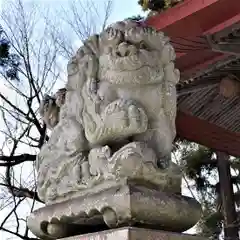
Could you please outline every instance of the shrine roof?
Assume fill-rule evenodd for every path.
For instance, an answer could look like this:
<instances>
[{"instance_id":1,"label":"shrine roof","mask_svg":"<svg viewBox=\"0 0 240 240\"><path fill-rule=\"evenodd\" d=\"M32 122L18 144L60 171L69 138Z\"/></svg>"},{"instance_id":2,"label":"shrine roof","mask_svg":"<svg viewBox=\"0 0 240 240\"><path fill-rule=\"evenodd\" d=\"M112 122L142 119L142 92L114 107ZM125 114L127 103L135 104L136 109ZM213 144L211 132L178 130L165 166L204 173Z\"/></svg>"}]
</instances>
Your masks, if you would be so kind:
<instances>
[{"instance_id":1,"label":"shrine roof","mask_svg":"<svg viewBox=\"0 0 240 240\"><path fill-rule=\"evenodd\" d=\"M240 66L240 2L235 0L186 0L176 6L148 19L147 24L166 33L170 37L177 53L176 66L181 70L181 80L177 87L178 93L178 114L176 123L178 135L184 138L207 146L214 149L227 152L231 155L240 156Z\"/></svg>"}]
</instances>

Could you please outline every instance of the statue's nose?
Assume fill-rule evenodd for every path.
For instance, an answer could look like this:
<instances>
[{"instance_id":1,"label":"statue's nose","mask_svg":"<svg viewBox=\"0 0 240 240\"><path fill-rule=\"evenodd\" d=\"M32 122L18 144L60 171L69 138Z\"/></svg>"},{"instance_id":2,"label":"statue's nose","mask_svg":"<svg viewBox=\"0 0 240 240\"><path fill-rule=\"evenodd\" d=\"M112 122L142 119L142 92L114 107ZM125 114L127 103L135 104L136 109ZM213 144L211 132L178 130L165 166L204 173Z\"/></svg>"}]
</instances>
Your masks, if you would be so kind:
<instances>
[{"instance_id":1,"label":"statue's nose","mask_svg":"<svg viewBox=\"0 0 240 240\"><path fill-rule=\"evenodd\" d=\"M129 51L128 50L128 44L125 42L123 42L119 44L118 49L118 54L123 57L128 55Z\"/></svg>"}]
</instances>

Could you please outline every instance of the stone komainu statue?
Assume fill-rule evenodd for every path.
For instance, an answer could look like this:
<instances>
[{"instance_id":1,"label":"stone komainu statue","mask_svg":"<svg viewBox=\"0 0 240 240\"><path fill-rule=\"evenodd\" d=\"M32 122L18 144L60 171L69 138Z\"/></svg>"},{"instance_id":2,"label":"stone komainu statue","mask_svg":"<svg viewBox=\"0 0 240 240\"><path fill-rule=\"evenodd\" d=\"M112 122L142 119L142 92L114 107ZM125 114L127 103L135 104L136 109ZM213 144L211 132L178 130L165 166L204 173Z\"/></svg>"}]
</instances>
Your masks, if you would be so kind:
<instances>
[{"instance_id":1,"label":"stone komainu statue","mask_svg":"<svg viewBox=\"0 0 240 240\"><path fill-rule=\"evenodd\" d=\"M156 228L161 230L181 232L185 231L196 224L201 214L201 209L195 200L181 195L181 172L179 167L170 162L172 142L175 137L176 95L176 85L179 80L179 71L174 68L175 53L167 38L161 33L130 20L114 24L105 30L99 35L95 35L88 39L68 64L68 81L65 88L60 90L53 96L46 96L41 105L41 113L45 122L52 132L48 141L42 148L37 158L38 181L38 195L47 205L32 212L28 218L28 226L35 235L42 239L58 239L84 233L89 226L89 231L96 231L96 227L105 226L112 228L124 226L138 226Z\"/></svg>"},{"instance_id":2,"label":"stone komainu statue","mask_svg":"<svg viewBox=\"0 0 240 240\"><path fill-rule=\"evenodd\" d=\"M64 196L70 192L85 190L97 183L102 179L116 179L116 175L133 177L133 170L136 169L136 178L140 172L140 166L138 162L144 161L145 165L141 165L141 171L146 173L144 177L154 181L152 171L157 171L157 165L161 168L168 168L172 145L175 135L176 97L176 85L179 80L179 71L174 68L175 51L169 42L169 38L151 28L141 26L138 22L128 20L115 23L98 35L94 35L85 42L68 64L68 80L65 88L60 90L52 97L46 97L41 106L41 113L45 122L53 130L49 140L42 148L37 158L38 180L38 190L40 198L48 203ZM127 159L131 154L133 161L127 160L123 163L123 158Z\"/></svg>"}]
</instances>

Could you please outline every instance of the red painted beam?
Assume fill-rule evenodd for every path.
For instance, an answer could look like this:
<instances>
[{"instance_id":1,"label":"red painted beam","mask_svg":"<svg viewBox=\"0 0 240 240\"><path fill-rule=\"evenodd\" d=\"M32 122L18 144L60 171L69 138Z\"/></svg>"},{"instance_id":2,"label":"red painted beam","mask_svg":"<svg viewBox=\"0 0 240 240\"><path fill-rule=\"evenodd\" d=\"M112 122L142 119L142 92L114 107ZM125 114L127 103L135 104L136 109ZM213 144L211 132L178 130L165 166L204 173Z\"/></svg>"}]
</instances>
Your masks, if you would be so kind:
<instances>
[{"instance_id":1,"label":"red painted beam","mask_svg":"<svg viewBox=\"0 0 240 240\"><path fill-rule=\"evenodd\" d=\"M211 29L216 32L216 25L218 31L223 29L227 26L229 26L240 21L240 4L239 0L185 0L183 3L179 4L172 8L168 9L168 10L150 18L145 21L150 26L155 27L156 29L164 31L168 36L173 37L181 36L182 37L189 37L200 36L206 33L211 33Z\"/></svg>"},{"instance_id":2,"label":"red painted beam","mask_svg":"<svg viewBox=\"0 0 240 240\"><path fill-rule=\"evenodd\" d=\"M193 77L196 73L208 68L213 65L227 56L221 53L207 52L201 51L203 52L197 52L189 54L186 54L186 55L176 59L176 67L181 70L181 76L184 80L185 79Z\"/></svg>"},{"instance_id":3,"label":"red painted beam","mask_svg":"<svg viewBox=\"0 0 240 240\"><path fill-rule=\"evenodd\" d=\"M210 29L209 29L202 34L207 35L213 34L219 32L224 29L230 27L235 23L240 23L240 12L239 14L229 19L222 23L217 25Z\"/></svg>"},{"instance_id":4,"label":"red painted beam","mask_svg":"<svg viewBox=\"0 0 240 240\"><path fill-rule=\"evenodd\" d=\"M159 29L163 29L177 22L186 18L187 17L192 15L192 14L202 10L203 9L213 4L220 0L185 0L185 1L181 3L176 5L175 7L171 8L164 12L163 12L156 16L152 17L147 20L147 24L152 26L159 30Z\"/></svg>"},{"instance_id":5,"label":"red painted beam","mask_svg":"<svg viewBox=\"0 0 240 240\"><path fill-rule=\"evenodd\" d=\"M204 39L200 40L204 35L218 32L240 21L240 0L185 0L184 2L157 15L146 20L147 24L159 30L163 31L171 38L177 54L176 65L180 70L184 78L190 77L199 71L203 70L209 66L209 64L214 64L218 61L227 57L228 55L221 53L212 52L207 42L204 45ZM202 46L203 50L187 50L190 49L200 49ZM198 44L199 41L202 41L202 45Z\"/></svg>"},{"instance_id":6,"label":"red painted beam","mask_svg":"<svg viewBox=\"0 0 240 240\"><path fill-rule=\"evenodd\" d=\"M230 132L216 125L209 123L209 122L187 114L180 111L179 110L176 119L177 135L182 138L195 142L199 144L204 145L217 151L225 152L233 156L240 157L240 133Z\"/></svg>"},{"instance_id":7,"label":"red painted beam","mask_svg":"<svg viewBox=\"0 0 240 240\"><path fill-rule=\"evenodd\" d=\"M213 53L210 49L189 51L183 49L199 49L199 44L196 42L202 37L207 34L212 34L220 31L240 21L240 0L185 0L183 3L179 4L172 8L153 17L151 17L146 21L148 25L164 32L175 42L174 46L177 52L177 57L176 64L182 73L183 77L188 77L198 71L205 69L210 65L226 57L227 55L219 53ZM233 133L217 126L206 121L179 111L176 120L177 133L180 137L209 147L215 150L227 153L234 156L240 156L240 133ZM186 40L184 43L184 38L188 40L192 47L186 47ZM195 41L197 45L193 45Z\"/></svg>"}]
</instances>

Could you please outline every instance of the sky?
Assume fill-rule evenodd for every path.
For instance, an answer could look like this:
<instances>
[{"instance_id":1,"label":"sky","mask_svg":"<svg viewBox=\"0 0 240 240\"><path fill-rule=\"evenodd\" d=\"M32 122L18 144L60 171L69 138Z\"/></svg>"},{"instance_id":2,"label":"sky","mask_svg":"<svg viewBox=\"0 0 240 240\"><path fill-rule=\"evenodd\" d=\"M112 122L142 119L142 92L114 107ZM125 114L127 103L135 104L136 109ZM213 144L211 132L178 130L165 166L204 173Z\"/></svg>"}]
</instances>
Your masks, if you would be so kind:
<instances>
[{"instance_id":1,"label":"sky","mask_svg":"<svg viewBox=\"0 0 240 240\"><path fill-rule=\"evenodd\" d=\"M137 14L141 13L141 7L137 4L138 0L115 0L114 3L114 7L113 12L111 18L112 22L119 20L121 20L125 18L134 15L139 15ZM69 0L22 0L25 2L33 2L45 4L55 5L68 4ZM1 9L1 5L6 3L10 0L0 0L0 7ZM100 2L104 2L104 0L94 0L97 2L100 4L102 3Z\"/></svg>"},{"instance_id":2,"label":"sky","mask_svg":"<svg viewBox=\"0 0 240 240\"><path fill-rule=\"evenodd\" d=\"M140 14L143 15L143 12L141 11L141 7L137 4L138 0L115 0L113 5L113 9L112 13L110 17L109 23L112 23L116 21L122 20L128 17ZM51 7L54 8L61 5L61 6L65 6L68 4L69 0L23 0L23 2L34 2L44 6L46 5ZM0 240L6 240L11 239L16 240L19 239L2 231L0 231ZM30 209L29 208L28 206L22 206L21 211L22 214L28 214L26 209ZM7 2L12 0L0 0L0 9L3 4L7 4ZM95 0L99 5L105 1L103 0ZM1 86L1 81L0 83L0 91L2 91L4 86ZM0 215L0 223L1 221L2 212Z\"/></svg>"}]
</instances>

